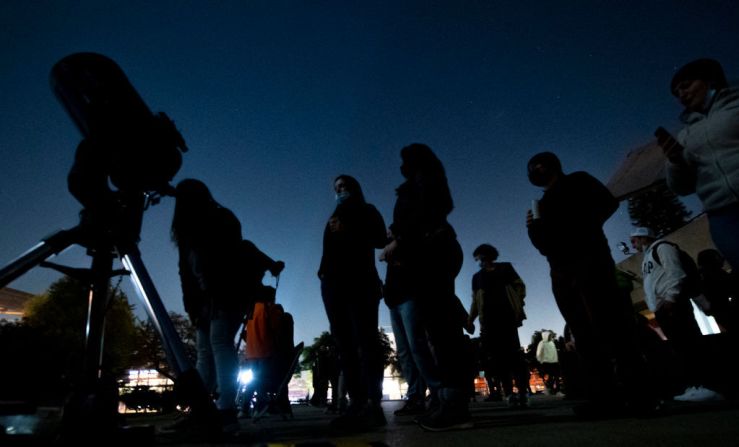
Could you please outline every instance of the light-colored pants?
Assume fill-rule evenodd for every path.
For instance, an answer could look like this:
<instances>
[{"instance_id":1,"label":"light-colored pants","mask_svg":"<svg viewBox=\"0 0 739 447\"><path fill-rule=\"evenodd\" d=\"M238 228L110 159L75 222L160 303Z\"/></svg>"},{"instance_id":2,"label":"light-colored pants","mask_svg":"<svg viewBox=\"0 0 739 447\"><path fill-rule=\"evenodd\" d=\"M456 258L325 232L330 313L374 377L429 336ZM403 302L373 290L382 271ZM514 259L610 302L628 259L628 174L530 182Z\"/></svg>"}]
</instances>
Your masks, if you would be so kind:
<instances>
[{"instance_id":1,"label":"light-colored pants","mask_svg":"<svg viewBox=\"0 0 739 447\"><path fill-rule=\"evenodd\" d=\"M241 322L241 317L226 314L222 312L215 312L207 327L201 327L196 330L196 345L197 355L196 368L210 393L218 392L218 398L216 404L219 410L236 410L236 401L238 370L238 360L234 342L236 334Z\"/></svg>"}]
</instances>

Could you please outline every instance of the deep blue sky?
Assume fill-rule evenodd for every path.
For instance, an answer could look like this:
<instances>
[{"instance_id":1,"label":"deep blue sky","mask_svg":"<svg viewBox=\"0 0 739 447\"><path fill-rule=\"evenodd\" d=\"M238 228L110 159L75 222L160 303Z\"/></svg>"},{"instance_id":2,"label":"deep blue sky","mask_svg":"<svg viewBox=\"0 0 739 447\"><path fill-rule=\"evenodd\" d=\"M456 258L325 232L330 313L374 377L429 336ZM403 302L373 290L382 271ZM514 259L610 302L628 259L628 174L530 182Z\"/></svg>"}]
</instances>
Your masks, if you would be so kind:
<instances>
[{"instance_id":1,"label":"deep blue sky","mask_svg":"<svg viewBox=\"0 0 739 447\"><path fill-rule=\"evenodd\" d=\"M103 53L118 62L153 111L165 111L176 123L191 147L175 180L193 176L207 182L218 201L235 212L243 224L243 235L286 264L277 297L296 318L296 340L310 341L328 326L315 273L320 259L322 229L334 206L332 179L343 172L359 179L366 195L390 224L395 188L401 182L399 148L414 141L429 144L445 164L456 208L451 217L465 252L465 263L457 282L458 295L469 305L471 275L477 270L470 252L484 241L499 247L502 260L512 262L528 286L527 319L519 334L525 344L535 329L548 328L560 333L564 324L550 294L547 263L529 244L523 219L531 200L542 194L525 179L526 160L537 151L550 150L559 154L567 171L586 170L605 182L628 151L649 141L658 124L676 131L679 108L667 88L674 69L691 59L708 56L721 60L730 79L739 76L736 48L739 41L739 11L734 1L524 1L508 7L480 1L356 2L332 1L6 1L0 2L0 217L0 263L4 264L54 230L76 225L79 206L66 190L66 176L80 135L49 89L48 72L54 63L71 52L88 51ZM171 198L146 213L140 249L168 309L182 312L175 248L168 237L173 205ZM10 285L34 293L42 293L58 275L38 268ZM630 230L625 205L606 227L612 247ZM54 261L82 266L89 262L77 247ZM387 309L381 304L381 323L388 326Z\"/></svg>"}]
</instances>

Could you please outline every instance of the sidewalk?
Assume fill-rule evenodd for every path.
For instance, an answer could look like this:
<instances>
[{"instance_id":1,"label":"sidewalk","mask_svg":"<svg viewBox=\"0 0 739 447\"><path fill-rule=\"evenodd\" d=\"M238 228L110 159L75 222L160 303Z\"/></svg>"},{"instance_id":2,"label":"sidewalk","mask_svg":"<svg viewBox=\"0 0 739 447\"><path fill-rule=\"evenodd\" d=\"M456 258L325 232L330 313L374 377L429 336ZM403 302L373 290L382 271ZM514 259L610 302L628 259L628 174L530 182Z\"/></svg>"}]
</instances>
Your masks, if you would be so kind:
<instances>
[{"instance_id":1,"label":"sidewalk","mask_svg":"<svg viewBox=\"0 0 739 447\"><path fill-rule=\"evenodd\" d=\"M385 428L372 432L342 436L331 432L328 425L333 415L324 414L323 409L305 406L293 406L294 419L284 420L279 416L270 416L257 422L242 420L240 433L234 438L217 445L282 446L376 446L432 447L439 446L496 446L538 447L545 446L625 446L632 447L687 446L718 447L739 445L739 402L731 401L696 403L667 402L663 414L647 419L626 418L597 421L581 421L572 414L573 403L556 396L532 396L530 409L511 409L501 402L474 402L471 406L475 429L454 432L434 433L424 432L412 420L411 416L395 417L392 412L403 404L399 401L390 401L382 403L389 423ZM159 433L156 438L157 445L181 446L210 445ZM153 424L160 427L170 422L173 416L129 416L129 424Z\"/></svg>"}]
</instances>

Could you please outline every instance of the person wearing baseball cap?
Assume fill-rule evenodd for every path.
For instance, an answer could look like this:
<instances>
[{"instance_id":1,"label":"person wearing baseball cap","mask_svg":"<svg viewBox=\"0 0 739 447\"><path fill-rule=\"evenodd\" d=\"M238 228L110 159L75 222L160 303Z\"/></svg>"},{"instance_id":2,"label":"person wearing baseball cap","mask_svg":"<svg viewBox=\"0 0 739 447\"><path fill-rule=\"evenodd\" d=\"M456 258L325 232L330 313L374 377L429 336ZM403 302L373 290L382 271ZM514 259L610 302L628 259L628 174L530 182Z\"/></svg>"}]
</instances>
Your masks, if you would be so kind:
<instances>
[{"instance_id":1,"label":"person wearing baseball cap","mask_svg":"<svg viewBox=\"0 0 739 447\"><path fill-rule=\"evenodd\" d=\"M672 398L681 401L702 401L724 399L719 393L703 386L706 381L707 371L703 365L707 364L698 346L702 334L694 316L691 298L696 300L700 299L700 292L692 286L690 275L691 269L683 258L688 255L680 250L676 244L657 237L654 231L647 227L638 227L631 232L631 242L633 247L644 254L642 262L643 289L647 306L655 315L656 321L669 340L676 354L682 374L677 374L684 377L685 392ZM694 267L693 274L697 275L697 271Z\"/></svg>"},{"instance_id":2,"label":"person wearing baseball cap","mask_svg":"<svg viewBox=\"0 0 739 447\"><path fill-rule=\"evenodd\" d=\"M655 233L651 228L645 227L637 227L630 233L630 241L633 248L639 252L643 252L657 239Z\"/></svg>"}]
</instances>

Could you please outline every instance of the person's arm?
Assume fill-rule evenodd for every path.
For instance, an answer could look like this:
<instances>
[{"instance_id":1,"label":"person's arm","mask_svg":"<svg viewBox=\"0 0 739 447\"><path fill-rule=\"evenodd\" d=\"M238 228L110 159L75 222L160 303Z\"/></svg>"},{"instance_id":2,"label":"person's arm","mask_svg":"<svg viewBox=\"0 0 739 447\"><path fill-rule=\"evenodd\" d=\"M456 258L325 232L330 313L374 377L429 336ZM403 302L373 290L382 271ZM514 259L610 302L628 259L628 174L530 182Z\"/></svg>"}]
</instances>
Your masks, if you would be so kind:
<instances>
[{"instance_id":1,"label":"person's arm","mask_svg":"<svg viewBox=\"0 0 739 447\"><path fill-rule=\"evenodd\" d=\"M283 270L285 265L283 261L275 261L263 252L252 242L248 240L242 240L242 249L244 250L244 254L248 257L255 267L261 271L269 271L273 276L277 276Z\"/></svg>"},{"instance_id":2,"label":"person's arm","mask_svg":"<svg viewBox=\"0 0 739 447\"><path fill-rule=\"evenodd\" d=\"M660 127L655 132L659 146L661 146L666 157L665 168L666 177L668 188L678 195L684 196L694 193L696 189L696 175L695 168L688 163L685 154L685 147L671 135L664 128Z\"/></svg>"},{"instance_id":3,"label":"person's arm","mask_svg":"<svg viewBox=\"0 0 739 447\"><path fill-rule=\"evenodd\" d=\"M660 262L659 263L664 270L664 275L657 293L659 298L663 302L675 303L680 296L687 276L682 267L679 257L679 253L676 247L667 243L660 243L654 249Z\"/></svg>"},{"instance_id":4,"label":"person's arm","mask_svg":"<svg viewBox=\"0 0 739 447\"><path fill-rule=\"evenodd\" d=\"M389 241L387 233L388 234L383 217L376 208L372 205L367 204L367 235L373 247L377 249L380 249L386 246Z\"/></svg>"},{"instance_id":5,"label":"person's arm","mask_svg":"<svg viewBox=\"0 0 739 447\"><path fill-rule=\"evenodd\" d=\"M607 188L604 184L589 174L583 172L572 175L579 175L581 180L581 192L585 194L584 205L588 207L587 212L592 213L597 223L601 225L605 223L617 210L619 206L619 202Z\"/></svg>"},{"instance_id":6,"label":"person's arm","mask_svg":"<svg viewBox=\"0 0 739 447\"><path fill-rule=\"evenodd\" d=\"M509 282L516 292L521 301L523 307L523 302L526 296L526 288L525 284L513 267L511 263L504 263L507 267L508 271Z\"/></svg>"},{"instance_id":7,"label":"person's arm","mask_svg":"<svg viewBox=\"0 0 739 447\"><path fill-rule=\"evenodd\" d=\"M468 325L473 324L477 318L479 314L478 310L479 298L481 298L482 290L473 290L471 305L468 314Z\"/></svg>"},{"instance_id":8,"label":"person's arm","mask_svg":"<svg viewBox=\"0 0 739 447\"><path fill-rule=\"evenodd\" d=\"M545 218L533 219L533 215L531 210L528 210L526 218L527 232L530 240L532 244L542 255L546 256L550 253L549 246L549 242L551 239L549 228L546 223Z\"/></svg>"}]
</instances>

